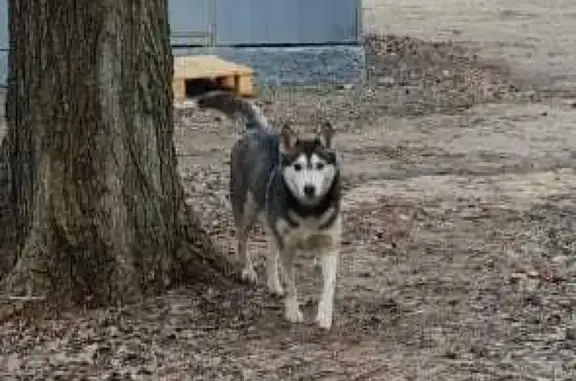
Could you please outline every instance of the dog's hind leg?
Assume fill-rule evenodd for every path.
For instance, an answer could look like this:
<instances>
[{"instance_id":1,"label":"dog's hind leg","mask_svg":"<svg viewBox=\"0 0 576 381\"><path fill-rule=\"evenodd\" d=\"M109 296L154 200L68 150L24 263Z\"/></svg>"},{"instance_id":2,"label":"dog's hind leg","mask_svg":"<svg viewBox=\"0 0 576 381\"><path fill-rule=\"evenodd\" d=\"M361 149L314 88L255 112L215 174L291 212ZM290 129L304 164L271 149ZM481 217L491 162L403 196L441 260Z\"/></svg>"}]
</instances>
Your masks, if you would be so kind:
<instances>
[{"instance_id":1,"label":"dog's hind leg","mask_svg":"<svg viewBox=\"0 0 576 381\"><path fill-rule=\"evenodd\" d=\"M270 227L266 220L265 216L262 215L261 224L264 228L267 239L268 247L266 262L267 285L270 293L275 296L284 296L284 291L279 275L279 254L280 246L275 233Z\"/></svg>"},{"instance_id":2,"label":"dog's hind leg","mask_svg":"<svg viewBox=\"0 0 576 381\"><path fill-rule=\"evenodd\" d=\"M233 203L234 218L237 232L236 234L237 242L237 254L243 267L241 276L242 280L254 283L257 281L257 274L254 268L250 252L247 249L248 240L250 231L254 224L258 213L256 206L250 194L248 194L245 200L241 203L239 202Z\"/></svg>"},{"instance_id":3,"label":"dog's hind leg","mask_svg":"<svg viewBox=\"0 0 576 381\"><path fill-rule=\"evenodd\" d=\"M303 315L299 306L297 294L294 263L295 250L288 248L283 248L280 254L286 286L285 307L285 316L287 320L293 323L300 323L304 321Z\"/></svg>"}]
</instances>

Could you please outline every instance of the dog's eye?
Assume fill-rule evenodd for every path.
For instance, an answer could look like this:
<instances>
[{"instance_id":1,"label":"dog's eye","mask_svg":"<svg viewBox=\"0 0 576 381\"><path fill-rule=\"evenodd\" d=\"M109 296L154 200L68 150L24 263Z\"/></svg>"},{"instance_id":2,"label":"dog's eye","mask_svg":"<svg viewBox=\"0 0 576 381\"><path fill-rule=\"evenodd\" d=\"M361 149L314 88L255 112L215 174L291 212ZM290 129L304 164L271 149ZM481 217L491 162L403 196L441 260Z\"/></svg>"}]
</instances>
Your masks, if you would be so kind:
<instances>
[{"instance_id":1,"label":"dog's eye","mask_svg":"<svg viewBox=\"0 0 576 381\"><path fill-rule=\"evenodd\" d=\"M300 171L302 169L302 165L298 163L295 163L297 164L293 164L295 165L293 166L296 171Z\"/></svg>"},{"instance_id":2,"label":"dog's eye","mask_svg":"<svg viewBox=\"0 0 576 381\"><path fill-rule=\"evenodd\" d=\"M322 170L324 168L325 164L323 163L317 163L316 165L316 169L318 170Z\"/></svg>"}]
</instances>

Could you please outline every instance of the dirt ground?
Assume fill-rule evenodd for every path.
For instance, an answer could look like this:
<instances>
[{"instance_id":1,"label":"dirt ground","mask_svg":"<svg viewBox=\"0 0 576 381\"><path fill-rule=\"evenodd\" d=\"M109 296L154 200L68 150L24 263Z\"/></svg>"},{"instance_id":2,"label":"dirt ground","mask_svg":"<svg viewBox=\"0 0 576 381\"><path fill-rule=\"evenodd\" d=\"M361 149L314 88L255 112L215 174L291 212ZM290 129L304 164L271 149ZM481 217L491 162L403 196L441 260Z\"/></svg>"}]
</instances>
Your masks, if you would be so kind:
<instances>
[{"instance_id":1,"label":"dirt ground","mask_svg":"<svg viewBox=\"0 0 576 381\"><path fill-rule=\"evenodd\" d=\"M2 379L39 380L343 380L403 381L414 380L576 380L576 171L576 96L571 82L576 76L569 63L576 55L566 41L576 36L576 7L563 2L547 2L549 8L538 7L535 1L469 1L465 7L459 2L438 0L427 6L416 0L388 1L365 0L367 31L393 33L385 37L367 39L368 71L364 86L263 89L260 103L273 121L289 121L306 130L322 120L332 119L338 131L336 142L343 156L345 185L345 233L333 331L322 334L311 323L292 327L282 320L282 302L269 297L263 287L245 287L225 292L211 288L179 290L137 306L105 311L90 311L32 325L11 321L0 328L0 373ZM177 109L176 142L189 199L223 249L233 255L231 217L226 201L228 151L240 129L215 114L182 107ZM320 283L308 257L299 261L301 298L308 321L314 315ZM259 254L260 275L266 247L262 234L256 233L250 248ZM401 35L445 41L433 43Z\"/></svg>"}]
</instances>

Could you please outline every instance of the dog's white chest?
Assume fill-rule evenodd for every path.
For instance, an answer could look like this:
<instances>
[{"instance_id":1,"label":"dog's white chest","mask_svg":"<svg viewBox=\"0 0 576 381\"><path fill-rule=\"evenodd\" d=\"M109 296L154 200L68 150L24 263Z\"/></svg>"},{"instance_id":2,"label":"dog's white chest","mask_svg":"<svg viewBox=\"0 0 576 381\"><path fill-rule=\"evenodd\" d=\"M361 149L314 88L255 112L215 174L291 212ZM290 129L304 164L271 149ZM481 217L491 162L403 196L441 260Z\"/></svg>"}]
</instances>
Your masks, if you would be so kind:
<instances>
[{"instance_id":1,"label":"dog's white chest","mask_svg":"<svg viewBox=\"0 0 576 381\"><path fill-rule=\"evenodd\" d=\"M285 244L301 251L318 251L324 249L333 247L337 245L340 239L340 219L338 216L328 229L321 229L326 223L327 219L323 216L319 218L303 218L292 215L289 217L299 225L296 227L291 226L287 221L282 220L278 221L277 228Z\"/></svg>"},{"instance_id":2,"label":"dog's white chest","mask_svg":"<svg viewBox=\"0 0 576 381\"><path fill-rule=\"evenodd\" d=\"M315 232L306 231L302 231L298 230L292 234L289 234L286 240L288 244L292 245L294 247L298 250L303 251L317 251L325 248L329 248L333 246L335 241L334 237L330 234Z\"/></svg>"}]
</instances>

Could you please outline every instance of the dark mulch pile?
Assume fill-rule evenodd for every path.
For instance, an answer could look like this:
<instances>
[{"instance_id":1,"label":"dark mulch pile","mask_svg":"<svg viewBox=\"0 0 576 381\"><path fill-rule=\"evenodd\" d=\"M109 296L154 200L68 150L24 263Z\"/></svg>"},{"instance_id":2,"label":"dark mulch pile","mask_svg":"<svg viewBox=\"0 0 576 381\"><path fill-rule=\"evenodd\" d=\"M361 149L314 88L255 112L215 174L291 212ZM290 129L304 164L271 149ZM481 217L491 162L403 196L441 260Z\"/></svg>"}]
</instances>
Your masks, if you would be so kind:
<instances>
[{"instance_id":1,"label":"dark mulch pile","mask_svg":"<svg viewBox=\"0 0 576 381\"><path fill-rule=\"evenodd\" d=\"M356 128L360 128L364 122L383 116L402 117L412 117L435 113L453 114L467 110L475 104L491 102L519 102L534 101L538 94L528 83L522 83L510 77L509 68L503 63L496 64L485 61L474 51L460 44L445 42L431 42L404 36L387 35L383 36L367 36L364 43L366 52L366 75L362 85L324 85L303 87L266 87L261 89L261 99L267 100L265 108L271 115L283 120L306 124L315 122L319 119L337 120L341 125L347 123Z\"/></svg>"}]
</instances>

